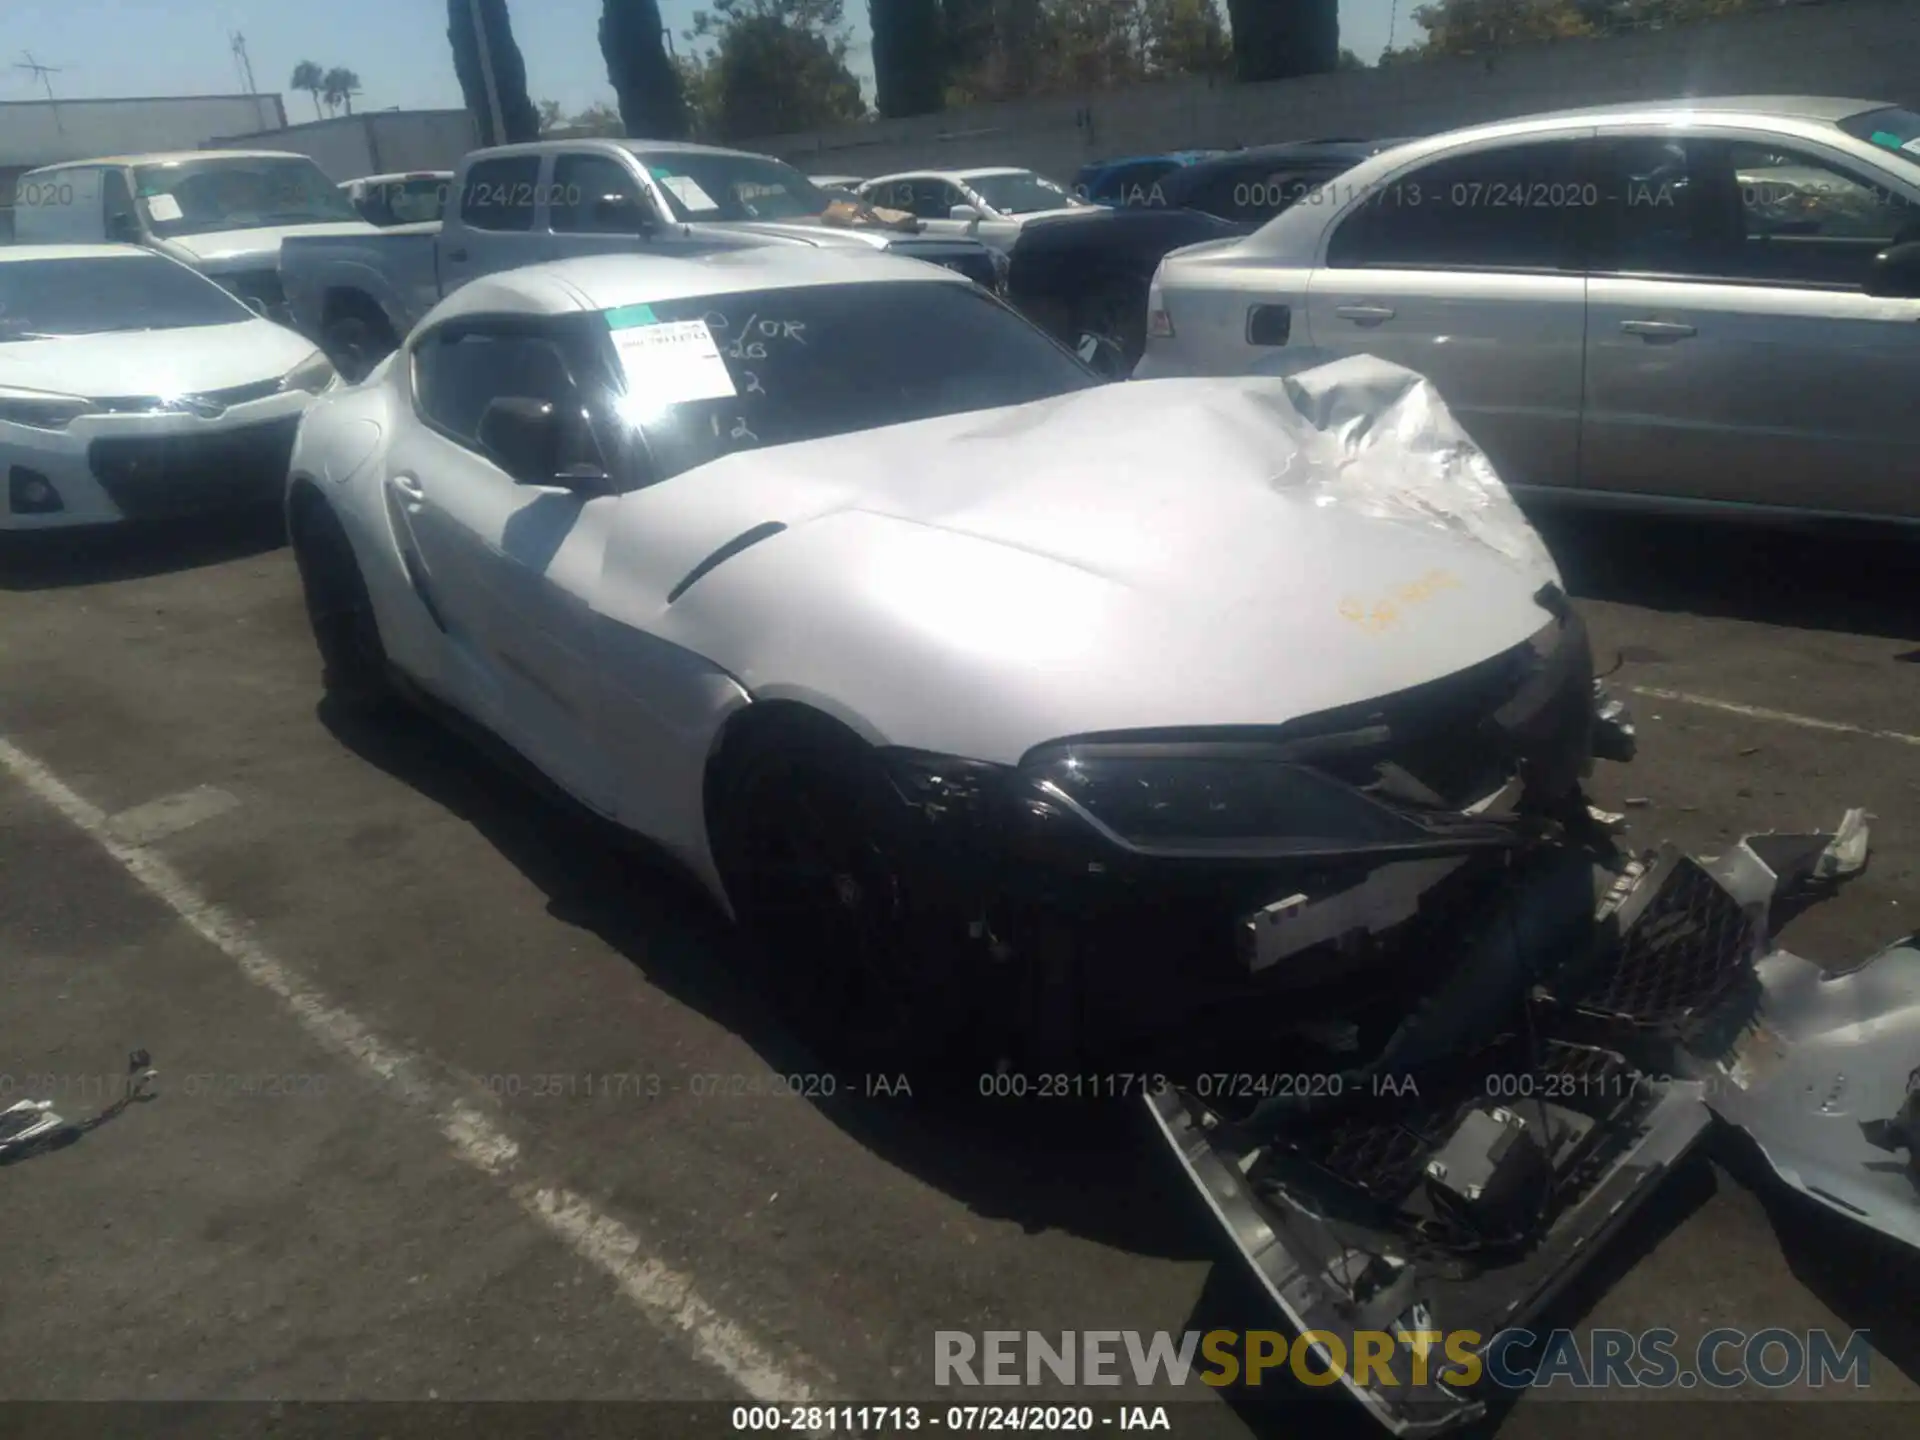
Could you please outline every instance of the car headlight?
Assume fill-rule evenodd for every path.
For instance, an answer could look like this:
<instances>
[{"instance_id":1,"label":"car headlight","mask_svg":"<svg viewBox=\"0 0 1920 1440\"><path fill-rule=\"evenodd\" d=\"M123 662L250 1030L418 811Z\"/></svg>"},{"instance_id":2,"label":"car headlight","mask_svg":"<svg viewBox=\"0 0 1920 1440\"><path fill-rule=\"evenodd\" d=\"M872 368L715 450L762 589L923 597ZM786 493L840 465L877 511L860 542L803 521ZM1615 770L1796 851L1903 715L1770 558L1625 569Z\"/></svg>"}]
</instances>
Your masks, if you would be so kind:
<instances>
[{"instance_id":1,"label":"car headlight","mask_svg":"<svg viewBox=\"0 0 1920 1440\"><path fill-rule=\"evenodd\" d=\"M1095 826L1132 847L1155 850L1255 852L1274 855L1345 852L1418 845L1434 840L1434 832L1409 814L1305 766L1273 757L1271 746L1075 746L1027 770L1043 791L1066 801Z\"/></svg>"},{"instance_id":2,"label":"car headlight","mask_svg":"<svg viewBox=\"0 0 1920 1440\"><path fill-rule=\"evenodd\" d=\"M316 350L312 355L298 365L283 378L280 386L283 391L303 390L316 395L326 390L338 376L333 365L322 352Z\"/></svg>"},{"instance_id":3,"label":"car headlight","mask_svg":"<svg viewBox=\"0 0 1920 1440\"><path fill-rule=\"evenodd\" d=\"M12 387L0 387L0 421L48 431L63 431L75 419L92 411L95 407L92 401L84 397Z\"/></svg>"}]
</instances>

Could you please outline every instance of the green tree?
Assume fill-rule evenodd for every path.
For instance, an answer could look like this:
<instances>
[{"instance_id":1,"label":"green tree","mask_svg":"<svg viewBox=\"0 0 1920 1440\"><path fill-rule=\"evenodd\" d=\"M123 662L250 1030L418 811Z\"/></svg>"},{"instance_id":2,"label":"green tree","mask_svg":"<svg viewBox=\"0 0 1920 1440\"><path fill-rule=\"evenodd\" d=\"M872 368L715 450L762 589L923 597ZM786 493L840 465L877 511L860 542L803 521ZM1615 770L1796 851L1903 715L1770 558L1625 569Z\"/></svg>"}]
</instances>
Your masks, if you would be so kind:
<instances>
[{"instance_id":1,"label":"green tree","mask_svg":"<svg viewBox=\"0 0 1920 1440\"><path fill-rule=\"evenodd\" d=\"M485 35L505 132L496 134L470 0L448 0L449 34L457 76L467 108L476 118L483 146L537 140L540 130L540 117L528 93L524 60L513 35L506 0L476 0Z\"/></svg>"},{"instance_id":2,"label":"green tree","mask_svg":"<svg viewBox=\"0 0 1920 1440\"><path fill-rule=\"evenodd\" d=\"M1232 65L1232 49L1217 0L1146 0L1144 25L1147 47L1147 69L1154 75L1197 75L1225 73Z\"/></svg>"},{"instance_id":3,"label":"green tree","mask_svg":"<svg viewBox=\"0 0 1920 1440\"><path fill-rule=\"evenodd\" d=\"M687 134L688 119L680 69L667 51L667 31L663 25L657 0L604 0L598 38L628 135L652 139L682 138Z\"/></svg>"},{"instance_id":4,"label":"green tree","mask_svg":"<svg viewBox=\"0 0 1920 1440\"><path fill-rule=\"evenodd\" d=\"M1227 0L1232 29L1236 74L1241 81L1252 82L1331 72L1337 68L1339 45L1338 0Z\"/></svg>"},{"instance_id":5,"label":"green tree","mask_svg":"<svg viewBox=\"0 0 1920 1440\"><path fill-rule=\"evenodd\" d=\"M1359 57L1355 52L1348 48L1342 47L1339 52L1337 66L1338 70L1345 71L1369 68L1366 62Z\"/></svg>"},{"instance_id":6,"label":"green tree","mask_svg":"<svg viewBox=\"0 0 1920 1440\"><path fill-rule=\"evenodd\" d=\"M1428 32L1427 52L1432 55L1483 55L1517 45L1560 39L1589 37L1596 33L1572 0L1435 0L1412 11L1414 20Z\"/></svg>"},{"instance_id":7,"label":"green tree","mask_svg":"<svg viewBox=\"0 0 1920 1440\"><path fill-rule=\"evenodd\" d=\"M716 138L727 141L819 128L866 118L868 111L857 79L845 63L849 46L842 0L717 0L713 11L696 11L687 39L713 47L704 62L708 110L705 121Z\"/></svg>"},{"instance_id":8,"label":"green tree","mask_svg":"<svg viewBox=\"0 0 1920 1440\"><path fill-rule=\"evenodd\" d=\"M540 135L544 137L564 127L567 122L561 104L556 100L546 99L537 103L537 110L539 119Z\"/></svg>"},{"instance_id":9,"label":"green tree","mask_svg":"<svg viewBox=\"0 0 1920 1440\"><path fill-rule=\"evenodd\" d=\"M884 118L935 112L944 106L946 62L940 0L868 0L875 74L875 109Z\"/></svg>"},{"instance_id":10,"label":"green tree","mask_svg":"<svg viewBox=\"0 0 1920 1440\"><path fill-rule=\"evenodd\" d=\"M289 82L290 89L309 93L313 101L317 119L322 115L321 101L325 85L325 74L321 66L310 60L303 60L296 65Z\"/></svg>"},{"instance_id":11,"label":"green tree","mask_svg":"<svg viewBox=\"0 0 1920 1440\"><path fill-rule=\"evenodd\" d=\"M330 110L344 108L346 114L352 114L352 97L361 91L361 82L356 73L344 67L334 67L326 71L322 82L325 101Z\"/></svg>"}]
</instances>

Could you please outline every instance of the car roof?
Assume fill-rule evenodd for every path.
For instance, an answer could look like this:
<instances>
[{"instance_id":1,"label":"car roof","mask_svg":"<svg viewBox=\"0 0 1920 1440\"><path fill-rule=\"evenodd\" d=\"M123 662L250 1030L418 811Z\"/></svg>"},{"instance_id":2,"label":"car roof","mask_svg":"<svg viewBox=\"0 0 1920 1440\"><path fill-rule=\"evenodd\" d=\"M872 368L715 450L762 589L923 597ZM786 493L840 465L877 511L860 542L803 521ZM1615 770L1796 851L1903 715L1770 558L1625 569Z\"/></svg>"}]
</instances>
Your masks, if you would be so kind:
<instances>
[{"instance_id":1,"label":"car roof","mask_svg":"<svg viewBox=\"0 0 1920 1440\"><path fill-rule=\"evenodd\" d=\"M623 150L636 156L674 154L726 156L784 163L762 153L684 141L665 141L599 136L585 136L576 138L536 141L492 147L473 152L468 158L472 162L527 154L541 155L563 150Z\"/></svg>"},{"instance_id":2,"label":"car roof","mask_svg":"<svg viewBox=\"0 0 1920 1440\"><path fill-rule=\"evenodd\" d=\"M1518 117L1511 123L1610 118L1621 119L1660 119L1671 115L1708 113L1763 118L1781 118L1833 123L1862 112L1891 107L1895 102L1818 96L1706 96L1654 102L1632 102L1565 109Z\"/></svg>"},{"instance_id":3,"label":"car roof","mask_svg":"<svg viewBox=\"0 0 1920 1440\"><path fill-rule=\"evenodd\" d=\"M132 258L149 257L163 260L167 258L146 247L114 243L95 244L28 244L0 245L0 262Z\"/></svg>"},{"instance_id":4,"label":"car roof","mask_svg":"<svg viewBox=\"0 0 1920 1440\"><path fill-rule=\"evenodd\" d=\"M968 278L927 263L867 250L769 245L682 256L615 254L573 258L499 272L467 282L435 308L436 320L485 313L553 315L603 310L701 296L835 284L881 283L890 281L971 284Z\"/></svg>"},{"instance_id":5,"label":"car roof","mask_svg":"<svg viewBox=\"0 0 1920 1440\"><path fill-rule=\"evenodd\" d=\"M158 165L178 164L211 159L311 159L304 154L289 151L216 149L115 155L61 162L41 167L36 172L105 166Z\"/></svg>"}]
</instances>

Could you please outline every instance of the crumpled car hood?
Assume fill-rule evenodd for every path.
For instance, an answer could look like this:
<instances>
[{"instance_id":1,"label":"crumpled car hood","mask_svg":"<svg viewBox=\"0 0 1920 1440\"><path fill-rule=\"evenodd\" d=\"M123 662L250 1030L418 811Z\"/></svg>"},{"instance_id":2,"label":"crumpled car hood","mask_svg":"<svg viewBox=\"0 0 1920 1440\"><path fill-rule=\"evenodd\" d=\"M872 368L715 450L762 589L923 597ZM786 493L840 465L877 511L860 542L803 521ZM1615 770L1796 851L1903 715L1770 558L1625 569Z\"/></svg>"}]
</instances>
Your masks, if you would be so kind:
<instances>
[{"instance_id":1,"label":"crumpled car hood","mask_svg":"<svg viewBox=\"0 0 1920 1440\"><path fill-rule=\"evenodd\" d=\"M1366 358L1290 379L1197 380L1105 386L1052 400L730 456L624 499L603 571L602 610L706 655L763 698L787 694L823 704L876 738L1005 761L1056 735L1177 725L1271 724L1437 679L1521 643L1550 619L1533 597L1558 574L1490 468L1420 378ZM716 552L757 527L767 534L675 591Z\"/></svg>"}]
</instances>

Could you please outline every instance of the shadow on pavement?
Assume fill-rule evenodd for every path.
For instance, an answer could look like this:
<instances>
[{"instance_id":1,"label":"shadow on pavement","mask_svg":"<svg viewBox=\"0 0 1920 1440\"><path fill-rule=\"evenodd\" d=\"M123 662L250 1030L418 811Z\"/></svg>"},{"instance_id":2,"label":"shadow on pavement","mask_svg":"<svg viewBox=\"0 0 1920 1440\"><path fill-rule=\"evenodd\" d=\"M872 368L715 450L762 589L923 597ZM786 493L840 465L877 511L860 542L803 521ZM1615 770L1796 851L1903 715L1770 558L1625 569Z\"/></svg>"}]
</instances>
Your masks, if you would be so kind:
<instances>
[{"instance_id":1,"label":"shadow on pavement","mask_svg":"<svg viewBox=\"0 0 1920 1440\"><path fill-rule=\"evenodd\" d=\"M147 578L169 572L212 566L285 546L285 520L277 506L264 510L152 524L0 533L0 590L33 591Z\"/></svg>"},{"instance_id":2,"label":"shadow on pavement","mask_svg":"<svg viewBox=\"0 0 1920 1440\"><path fill-rule=\"evenodd\" d=\"M1913 604L1913 572L1920 555L1920 536L1887 529L1842 526L1790 531L1746 523L1621 516L1573 510L1540 510L1532 515L1576 597L1697 615L1722 617L1796 628L1920 640L1920 608ZM1903 660L1920 661L1920 649L1901 656Z\"/></svg>"},{"instance_id":3,"label":"shadow on pavement","mask_svg":"<svg viewBox=\"0 0 1920 1440\"><path fill-rule=\"evenodd\" d=\"M460 726L461 744L431 717L408 715L373 725L341 715L323 702L319 718L340 741L366 760L467 821L546 895L550 916L588 931L628 959L650 984L742 1038L779 1074L821 1073L827 1069L761 997L769 987L754 982L758 958L692 878L632 836L585 811L511 754ZM1140 1100L1081 1105L982 1099L938 1106L867 1099L845 1083L832 1097L808 1097L821 1113L887 1162L958 1199L982 1217L1012 1221L1032 1233L1057 1229L1143 1256L1202 1258L1209 1239L1191 1220L1182 1180L1154 1142Z\"/></svg>"}]
</instances>

